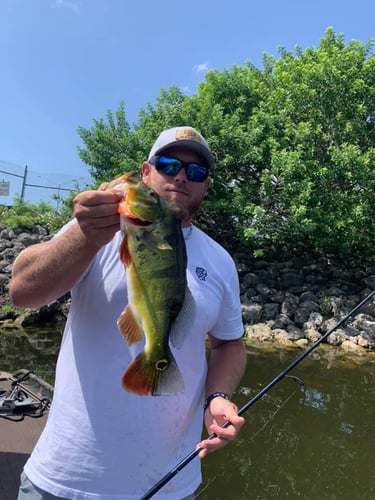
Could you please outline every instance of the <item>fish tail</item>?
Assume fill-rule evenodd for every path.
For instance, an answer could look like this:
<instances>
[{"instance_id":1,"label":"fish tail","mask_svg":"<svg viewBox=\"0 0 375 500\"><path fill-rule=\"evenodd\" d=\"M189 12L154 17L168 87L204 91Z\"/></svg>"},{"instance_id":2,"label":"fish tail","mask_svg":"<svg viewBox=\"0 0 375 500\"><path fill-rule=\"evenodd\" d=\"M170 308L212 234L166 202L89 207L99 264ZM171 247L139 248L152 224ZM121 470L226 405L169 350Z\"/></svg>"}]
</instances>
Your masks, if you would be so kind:
<instances>
[{"instance_id":1,"label":"fish tail","mask_svg":"<svg viewBox=\"0 0 375 500\"><path fill-rule=\"evenodd\" d=\"M145 352L141 352L130 364L124 374L122 380L122 386L129 391L141 395L150 395L154 396L169 395L173 395L184 391L184 382L180 371L172 354L168 352L168 357L156 361L147 359Z\"/></svg>"}]
</instances>

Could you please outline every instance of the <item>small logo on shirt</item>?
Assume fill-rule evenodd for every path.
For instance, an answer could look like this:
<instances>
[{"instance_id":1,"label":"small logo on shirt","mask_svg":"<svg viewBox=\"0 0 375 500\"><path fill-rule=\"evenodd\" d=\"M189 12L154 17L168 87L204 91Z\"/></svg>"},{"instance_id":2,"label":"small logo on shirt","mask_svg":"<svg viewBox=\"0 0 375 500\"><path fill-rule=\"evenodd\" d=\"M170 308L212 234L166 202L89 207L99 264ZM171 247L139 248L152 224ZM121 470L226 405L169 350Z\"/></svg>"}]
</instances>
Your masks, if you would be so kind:
<instances>
[{"instance_id":1,"label":"small logo on shirt","mask_svg":"<svg viewBox=\"0 0 375 500\"><path fill-rule=\"evenodd\" d=\"M198 278L202 281L206 281L207 273L207 272L204 268L200 267L196 267L196 269L195 271Z\"/></svg>"}]
</instances>

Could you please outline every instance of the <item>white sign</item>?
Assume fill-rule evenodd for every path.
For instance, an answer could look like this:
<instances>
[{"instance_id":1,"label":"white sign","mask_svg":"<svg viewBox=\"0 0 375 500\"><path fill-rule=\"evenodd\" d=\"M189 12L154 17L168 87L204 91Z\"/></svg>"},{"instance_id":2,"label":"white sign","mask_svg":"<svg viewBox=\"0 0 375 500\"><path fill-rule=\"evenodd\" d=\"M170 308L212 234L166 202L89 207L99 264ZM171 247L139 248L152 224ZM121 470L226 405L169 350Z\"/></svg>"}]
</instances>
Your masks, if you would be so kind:
<instances>
[{"instance_id":1,"label":"white sign","mask_svg":"<svg viewBox=\"0 0 375 500\"><path fill-rule=\"evenodd\" d=\"M3 181L1 182L0 183L0 196L9 196L9 190L10 182L8 181Z\"/></svg>"}]
</instances>

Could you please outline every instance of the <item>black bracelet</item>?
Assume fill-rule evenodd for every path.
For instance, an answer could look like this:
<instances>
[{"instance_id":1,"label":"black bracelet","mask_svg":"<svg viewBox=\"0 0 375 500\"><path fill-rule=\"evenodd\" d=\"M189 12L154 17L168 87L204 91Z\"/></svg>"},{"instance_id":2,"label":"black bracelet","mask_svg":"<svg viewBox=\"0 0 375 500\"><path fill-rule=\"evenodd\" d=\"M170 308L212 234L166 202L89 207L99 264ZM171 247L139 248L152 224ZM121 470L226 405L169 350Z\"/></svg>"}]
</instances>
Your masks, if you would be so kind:
<instances>
[{"instance_id":1,"label":"black bracelet","mask_svg":"<svg viewBox=\"0 0 375 500\"><path fill-rule=\"evenodd\" d=\"M206 410L210 404L210 403L213 399L217 397L221 397L227 400L229 400L230 399L228 395L226 393L220 392L215 392L210 395L209 395L205 401L204 406L204 411L206 411Z\"/></svg>"}]
</instances>

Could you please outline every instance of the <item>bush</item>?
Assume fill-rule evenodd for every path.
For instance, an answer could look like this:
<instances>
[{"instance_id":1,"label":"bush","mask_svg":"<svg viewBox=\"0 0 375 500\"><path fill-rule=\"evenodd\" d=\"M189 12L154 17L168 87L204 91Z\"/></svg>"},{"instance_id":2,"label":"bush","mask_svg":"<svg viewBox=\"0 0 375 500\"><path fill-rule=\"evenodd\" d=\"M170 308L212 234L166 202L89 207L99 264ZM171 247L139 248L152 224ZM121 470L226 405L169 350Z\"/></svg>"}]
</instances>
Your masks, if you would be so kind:
<instances>
[{"instance_id":1,"label":"bush","mask_svg":"<svg viewBox=\"0 0 375 500\"><path fill-rule=\"evenodd\" d=\"M37 204L33 204L22 200L19 196L15 196L13 207L9 208L2 206L0 208L0 225L15 229L33 230L35 226L39 225L45 228L50 233L54 233L71 218L71 210L67 209L64 210L60 213L48 203L42 201Z\"/></svg>"}]
</instances>

